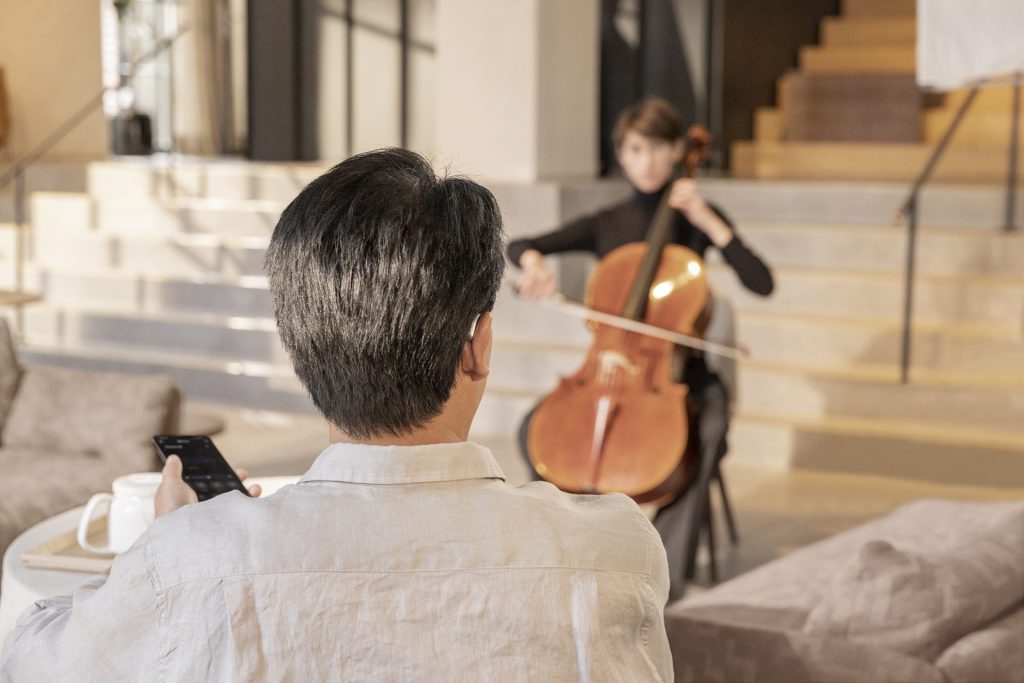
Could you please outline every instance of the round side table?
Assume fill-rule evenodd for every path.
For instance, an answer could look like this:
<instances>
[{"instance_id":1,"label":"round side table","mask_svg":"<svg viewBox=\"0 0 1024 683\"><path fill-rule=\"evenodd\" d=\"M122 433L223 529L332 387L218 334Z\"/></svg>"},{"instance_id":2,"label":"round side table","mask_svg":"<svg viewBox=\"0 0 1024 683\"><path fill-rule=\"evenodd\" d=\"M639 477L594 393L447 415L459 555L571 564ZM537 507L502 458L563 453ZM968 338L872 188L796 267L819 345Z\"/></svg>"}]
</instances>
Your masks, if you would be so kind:
<instances>
[{"instance_id":1,"label":"round side table","mask_svg":"<svg viewBox=\"0 0 1024 683\"><path fill-rule=\"evenodd\" d=\"M0 585L0 648L7 636L14 628L18 618L24 610L38 600L47 597L71 593L89 574L78 572L32 568L24 565L21 560L23 554L53 538L77 528L84 506L80 506L49 518L24 531L8 546L3 558ZM299 478L295 476L271 476L249 478L246 484L260 484L263 489L261 497L269 496L285 485L295 483Z\"/></svg>"}]
</instances>

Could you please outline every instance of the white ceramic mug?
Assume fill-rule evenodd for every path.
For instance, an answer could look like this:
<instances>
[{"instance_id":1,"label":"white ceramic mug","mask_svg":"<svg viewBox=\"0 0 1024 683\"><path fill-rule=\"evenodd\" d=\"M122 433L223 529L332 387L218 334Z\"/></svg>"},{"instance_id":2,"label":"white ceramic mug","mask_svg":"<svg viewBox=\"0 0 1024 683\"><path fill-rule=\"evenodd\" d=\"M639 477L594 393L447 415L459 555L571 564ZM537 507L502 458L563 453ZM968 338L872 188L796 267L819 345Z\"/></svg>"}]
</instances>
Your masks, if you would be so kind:
<instances>
[{"instance_id":1,"label":"white ceramic mug","mask_svg":"<svg viewBox=\"0 0 1024 683\"><path fill-rule=\"evenodd\" d=\"M112 485L113 493L102 493L94 495L87 504L79 524L77 535L78 544L85 550L101 554L111 554L123 552L131 546L154 521L154 497L161 480L161 473L135 473L116 478ZM88 541L88 531L96 507L104 503L108 503L108 542L106 547L97 547Z\"/></svg>"}]
</instances>

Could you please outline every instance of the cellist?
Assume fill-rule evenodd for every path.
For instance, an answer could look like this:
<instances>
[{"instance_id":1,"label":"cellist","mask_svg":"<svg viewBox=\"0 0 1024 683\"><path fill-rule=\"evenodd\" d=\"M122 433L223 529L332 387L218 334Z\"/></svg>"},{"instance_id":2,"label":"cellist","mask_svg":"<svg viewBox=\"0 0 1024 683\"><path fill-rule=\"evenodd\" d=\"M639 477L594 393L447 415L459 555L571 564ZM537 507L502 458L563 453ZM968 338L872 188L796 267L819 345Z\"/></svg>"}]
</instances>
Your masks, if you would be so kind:
<instances>
[{"instance_id":1,"label":"cellist","mask_svg":"<svg viewBox=\"0 0 1024 683\"><path fill-rule=\"evenodd\" d=\"M600 258L621 245L643 241L663 194L668 193L668 204L676 210L673 241L703 256L712 245L719 250L747 289L765 297L774 290L771 272L761 259L744 244L723 212L702 197L693 179L672 180L685 152L685 128L679 114L665 99L649 98L629 106L620 116L612 133L617 159L634 191L631 199L572 222L548 234L509 243L508 258L522 270L516 286L520 295L530 299L553 295L556 284L545 255L571 251L589 252ZM723 384L698 354L687 361L683 380L689 387L690 409L696 412L700 460L694 484L686 495L659 511L654 521L667 547L674 597L681 596L687 572L692 569L709 482L725 450L729 419L729 398ZM521 449L529 464L523 425Z\"/></svg>"}]
</instances>

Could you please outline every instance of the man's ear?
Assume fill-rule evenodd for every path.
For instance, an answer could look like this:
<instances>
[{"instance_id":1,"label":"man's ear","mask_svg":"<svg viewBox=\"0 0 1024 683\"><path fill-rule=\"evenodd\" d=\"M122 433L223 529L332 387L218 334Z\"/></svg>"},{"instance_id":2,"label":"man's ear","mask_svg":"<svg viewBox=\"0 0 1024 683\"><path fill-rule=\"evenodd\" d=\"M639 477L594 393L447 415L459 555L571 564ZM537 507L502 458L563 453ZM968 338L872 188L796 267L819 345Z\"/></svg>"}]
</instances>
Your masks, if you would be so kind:
<instances>
[{"instance_id":1,"label":"man's ear","mask_svg":"<svg viewBox=\"0 0 1024 683\"><path fill-rule=\"evenodd\" d=\"M479 381L488 377L492 343L492 316L489 311L480 315L476 322L472 338L465 342L462 353L461 366L462 371L469 375L473 381Z\"/></svg>"}]
</instances>

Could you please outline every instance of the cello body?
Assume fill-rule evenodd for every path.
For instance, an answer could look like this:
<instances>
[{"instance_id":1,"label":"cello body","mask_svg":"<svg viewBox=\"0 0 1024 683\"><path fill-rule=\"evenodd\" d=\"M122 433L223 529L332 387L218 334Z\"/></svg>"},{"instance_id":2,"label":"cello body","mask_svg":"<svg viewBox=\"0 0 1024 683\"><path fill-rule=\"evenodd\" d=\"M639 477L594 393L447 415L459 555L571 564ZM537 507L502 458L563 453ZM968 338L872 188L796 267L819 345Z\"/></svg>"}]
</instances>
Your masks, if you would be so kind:
<instances>
[{"instance_id":1,"label":"cello body","mask_svg":"<svg viewBox=\"0 0 1024 683\"><path fill-rule=\"evenodd\" d=\"M562 379L557 388L540 403L531 419L527 439L529 455L535 470L546 480L567 491L589 493L622 492L641 502L665 505L678 496L688 482L694 459L683 457L692 440L686 401L688 387L675 379L681 376L676 345L668 341L592 322L594 338L583 365L574 375ZM631 308L627 299L633 292L622 284L650 280L640 319L649 324L688 335L699 333L710 301L703 261L695 252L674 244L652 245L645 242L624 245L606 255L599 265L588 287L587 304L592 309L617 315ZM658 255L648 253L658 247Z\"/></svg>"}]
</instances>

